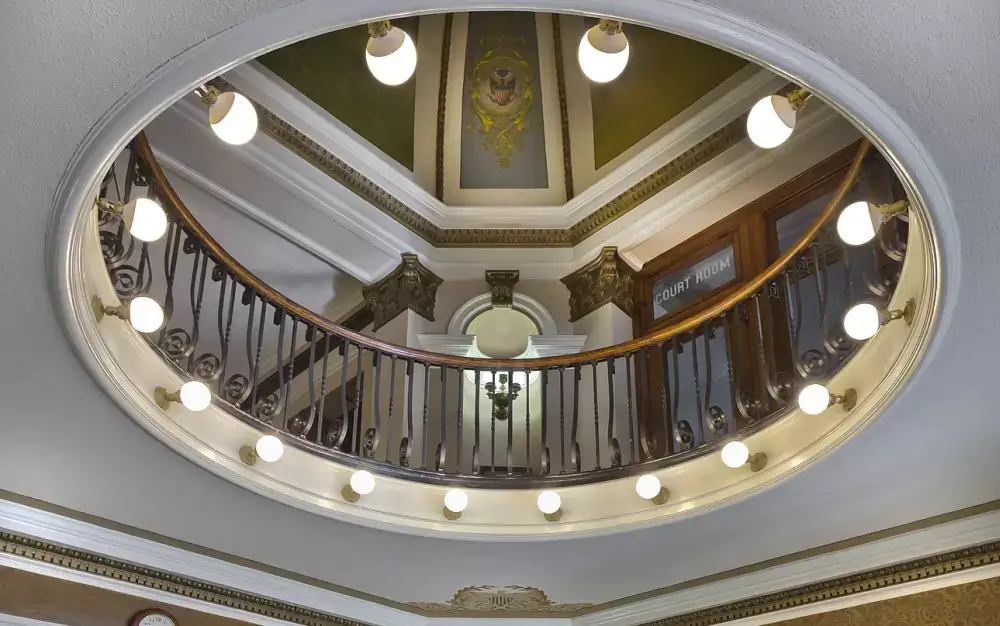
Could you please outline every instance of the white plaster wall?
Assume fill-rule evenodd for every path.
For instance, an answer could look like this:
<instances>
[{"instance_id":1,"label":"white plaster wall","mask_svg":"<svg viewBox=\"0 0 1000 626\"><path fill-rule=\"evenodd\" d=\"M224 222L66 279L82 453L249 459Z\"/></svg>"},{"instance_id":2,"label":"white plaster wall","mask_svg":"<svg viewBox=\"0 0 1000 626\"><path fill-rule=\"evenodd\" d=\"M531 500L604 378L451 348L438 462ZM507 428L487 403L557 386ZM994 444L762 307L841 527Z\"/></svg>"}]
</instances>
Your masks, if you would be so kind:
<instances>
[{"instance_id":1,"label":"white plaster wall","mask_svg":"<svg viewBox=\"0 0 1000 626\"><path fill-rule=\"evenodd\" d=\"M224 46L229 59L258 45L239 24L291 3L280 0L133 2L22 0L0 8L0 80L17 88L0 90L0 182L6 208L0 238L4 328L0 335L0 355L0 377L5 401L0 442L0 488L260 562L398 599L444 600L463 584L519 584L543 587L555 601L602 601L703 576L986 501L1000 498L1000 483L983 478L1000 474L993 371L974 358L996 331L996 264L1000 254L1000 228L995 208L1000 182L995 175L1000 98L998 6L990 0L972 0L946 6L927 0L899 0L895 3L752 0L712 0L692 5L718 7L801 43L856 80L857 93L869 94L899 117L898 136L909 137L933 158L930 171L959 210L952 223L948 207L930 207L949 242L945 254L950 321L926 367L884 415L834 455L779 486L720 511L691 520L616 537L545 544L477 544L399 536L322 519L254 495L188 463L140 429L88 376L64 338L46 282L44 246L52 199L81 142L115 104L149 74L190 47L226 30L232 37ZM582 8L674 23L664 3L632 0L575 5ZM426 3L389 1L336 5L346 22L428 7ZM302 28L321 28L335 5L307 0L298 5L317 9ZM184 80L191 83L219 69L226 60L190 68ZM756 51L791 70L805 55L782 59L760 46ZM292 20L285 14L263 28L274 38ZM959 275L970 285L959 292ZM438 575L426 575L429 561Z\"/></svg>"}]
</instances>

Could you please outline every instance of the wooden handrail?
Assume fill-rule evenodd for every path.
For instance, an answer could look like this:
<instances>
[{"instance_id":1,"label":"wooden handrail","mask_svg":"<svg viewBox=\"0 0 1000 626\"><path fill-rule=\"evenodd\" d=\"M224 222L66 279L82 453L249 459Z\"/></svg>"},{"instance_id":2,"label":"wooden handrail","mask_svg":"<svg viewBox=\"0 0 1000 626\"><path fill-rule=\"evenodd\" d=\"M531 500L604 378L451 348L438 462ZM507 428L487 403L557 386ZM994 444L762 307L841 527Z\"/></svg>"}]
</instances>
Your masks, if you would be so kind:
<instances>
[{"instance_id":1,"label":"wooden handrail","mask_svg":"<svg viewBox=\"0 0 1000 626\"><path fill-rule=\"evenodd\" d=\"M292 301L266 284L232 257L205 229L192 215L169 183L143 132L137 138L138 149L165 201L186 229L196 236L214 259L223 264L241 282L273 305L327 333L338 336L363 347L434 366L493 368L518 370L552 368L587 363L633 352L642 348L655 345L692 330L727 311L751 295L776 276L807 247L819 231L834 214L860 174L863 161L870 148L870 142L862 139L849 169L830 201L808 230L788 249L763 271L722 301L686 319L663 328L649 335L616 345L574 354L541 358L496 360L444 355L396 345L353 331L327 319Z\"/></svg>"}]
</instances>

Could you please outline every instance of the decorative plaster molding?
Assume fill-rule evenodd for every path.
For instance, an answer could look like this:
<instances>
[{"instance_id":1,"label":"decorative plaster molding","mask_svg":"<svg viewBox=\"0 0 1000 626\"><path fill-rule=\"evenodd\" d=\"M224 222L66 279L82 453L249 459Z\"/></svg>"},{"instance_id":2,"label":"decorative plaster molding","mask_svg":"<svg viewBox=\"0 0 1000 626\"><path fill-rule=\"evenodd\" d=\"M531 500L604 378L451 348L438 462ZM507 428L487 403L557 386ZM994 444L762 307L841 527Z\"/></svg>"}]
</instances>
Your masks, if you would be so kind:
<instances>
[{"instance_id":1,"label":"decorative plaster molding","mask_svg":"<svg viewBox=\"0 0 1000 626\"><path fill-rule=\"evenodd\" d=\"M492 294L484 293L470 299L457 309L453 314L448 324L447 335L463 335L469 323L478 315L492 306ZM544 336L558 335L558 328L554 318L545 306L537 300L523 294L515 292L513 296L513 308L524 312L538 324L541 332Z\"/></svg>"},{"instance_id":2,"label":"decorative plaster molding","mask_svg":"<svg viewBox=\"0 0 1000 626\"><path fill-rule=\"evenodd\" d=\"M428 320L434 321L433 314L437 289L442 284L443 280L421 264L418 255L411 253L402 253L402 263L390 274L375 284L363 288L363 294L368 307L373 315L373 332L377 330L393 319L404 310L409 309Z\"/></svg>"},{"instance_id":3,"label":"decorative plaster molding","mask_svg":"<svg viewBox=\"0 0 1000 626\"><path fill-rule=\"evenodd\" d=\"M531 337L529 341L529 347L533 348L536 356L540 358L570 354L575 354L579 352L584 348L588 335L576 334L571 335L536 335Z\"/></svg>"},{"instance_id":4,"label":"decorative plaster molding","mask_svg":"<svg viewBox=\"0 0 1000 626\"><path fill-rule=\"evenodd\" d=\"M377 623L410 626L455 623L456 611L489 609L495 588L478 587L462 590L447 603L417 602L401 605L377 598L359 598L339 592L315 580L297 578L288 572L266 571L10 501L0 500L0 566L6 566L268 626L293 623L305 626L354 626ZM547 609L536 593L507 592L517 600L543 606L526 610L571 613L555 623L565 626L707 626L722 623L757 624L811 614L994 577L1000 572L1000 541L996 540L999 511L994 503L913 529L890 529L887 536L802 558L795 558L771 567L766 562L746 573L688 585L608 610L595 605L559 604ZM351 617L331 615L327 612L329 605L350 613ZM437 610L447 611L448 616L434 617Z\"/></svg>"},{"instance_id":5,"label":"decorative plaster molding","mask_svg":"<svg viewBox=\"0 0 1000 626\"><path fill-rule=\"evenodd\" d=\"M491 290L491 306L495 308L510 308L513 306L514 286L519 280L519 270L487 270L485 273L485 279Z\"/></svg>"},{"instance_id":6,"label":"decorative plaster molding","mask_svg":"<svg viewBox=\"0 0 1000 626\"><path fill-rule=\"evenodd\" d=\"M567 227L545 228L443 228L441 217L448 214L449 208L422 191L414 191L415 183L407 181L409 190L400 197L409 200L412 195L424 205L438 203L429 214L435 216L436 220L414 210L398 196L404 186L393 184L396 189L389 191L381 186L385 181L376 182L278 115L258 102L257 107L261 130L309 163L435 247L468 247L491 246L524 247L572 247L582 241L746 138L744 113L739 115L639 181L633 184ZM218 79L213 83L222 90L238 88L225 80ZM260 95L260 88L247 91L248 98L257 99ZM580 215L578 203L565 205L567 210ZM474 212L481 215L495 213L487 208L477 207ZM324 144L328 142L334 131L327 130ZM679 140L671 133L668 137L673 142ZM304 107L299 103L296 112Z\"/></svg>"},{"instance_id":7,"label":"decorative plaster molding","mask_svg":"<svg viewBox=\"0 0 1000 626\"><path fill-rule=\"evenodd\" d=\"M534 613L543 612L569 612L580 611L592 605L588 603L573 603L563 604L552 602L544 591L533 587L517 586L501 586L485 585L460 588L449 601L444 603L424 602L409 603L418 609L432 613L479 612L491 613L502 612Z\"/></svg>"},{"instance_id":8,"label":"decorative plaster molding","mask_svg":"<svg viewBox=\"0 0 1000 626\"><path fill-rule=\"evenodd\" d=\"M569 275L561 279L570 291L570 322L577 321L608 303L613 303L631 317L634 313L634 302L635 272L618 254L617 247L603 247L598 258Z\"/></svg>"}]
</instances>

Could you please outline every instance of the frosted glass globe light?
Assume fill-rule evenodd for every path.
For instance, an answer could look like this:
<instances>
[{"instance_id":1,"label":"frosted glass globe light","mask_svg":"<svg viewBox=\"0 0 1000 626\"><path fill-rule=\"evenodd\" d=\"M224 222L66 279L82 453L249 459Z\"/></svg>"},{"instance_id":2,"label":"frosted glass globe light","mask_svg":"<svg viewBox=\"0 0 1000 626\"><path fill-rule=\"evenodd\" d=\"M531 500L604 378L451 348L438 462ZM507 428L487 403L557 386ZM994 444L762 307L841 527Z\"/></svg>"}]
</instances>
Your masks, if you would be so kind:
<instances>
[{"instance_id":1,"label":"frosted glass globe light","mask_svg":"<svg viewBox=\"0 0 1000 626\"><path fill-rule=\"evenodd\" d=\"M639 477L635 486L636 492L642 499L651 500L660 494L662 487L659 479L655 475L647 474Z\"/></svg>"},{"instance_id":2,"label":"frosted glass globe light","mask_svg":"<svg viewBox=\"0 0 1000 626\"><path fill-rule=\"evenodd\" d=\"M839 237L848 245L857 246L862 245L874 239L878 227L881 223L881 216L868 201L860 201L848 205L839 215L836 226Z\"/></svg>"},{"instance_id":3,"label":"frosted glass globe light","mask_svg":"<svg viewBox=\"0 0 1000 626\"><path fill-rule=\"evenodd\" d=\"M158 303L154 300L144 296L133 298L129 303L129 320L134 329L142 333L151 333L159 329L164 324L164 312Z\"/></svg>"},{"instance_id":4,"label":"frosted glass globe light","mask_svg":"<svg viewBox=\"0 0 1000 626\"><path fill-rule=\"evenodd\" d=\"M468 497L466 493L459 489L451 489L445 494L444 501L445 508L454 513L460 513L465 510L468 504Z\"/></svg>"},{"instance_id":5,"label":"frosted glass globe light","mask_svg":"<svg viewBox=\"0 0 1000 626\"><path fill-rule=\"evenodd\" d=\"M540 493L537 499L537 506L542 513L548 515L556 513L561 508L561 498L557 492L553 491L545 491Z\"/></svg>"},{"instance_id":6,"label":"frosted glass globe light","mask_svg":"<svg viewBox=\"0 0 1000 626\"><path fill-rule=\"evenodd\" d=\"M407 33L397 27L391 27L385 35L380 37L370 37L366 47L366 60L370 73L380 82L389 86L397 86L403 84L413 75L417 62L417 53L414 43Z\"/></svg>"},{"instance_id":7,"label":"frosted glass globe light","mask_svg":"<svg viewBox=\"0 0 1000 626\"><path fill-rule=\"evenodd\" d=\"M250 141L256 133L258 125L257 113L253 104L244 95L233 92L224 92L217 96L216 100L209 106L209 119L212 129L221 140L232 145L243 145Z\"/></svg>"},{"instance_id":8,"label":"frosted glass globe light","mask_svg":"<svg viewBox=\"0 0 1000 626\"><path fill-rule=\"evenodd\" d=\"M798 406L804 412L811 415L817 415L822 413L830 406L831 396L830 392L824 385L815 383L806 386L799 392L798 399Z\"/></svg>"},{"instance_id":9,"label":"frosted glass globe light","mask_svg":"<svg viewBox=\"0 0 1000 626\"><path fill-rule=\"evenodd\" d=\"M618 28L616 33L614 29L605 30L598 24L588 30L581 39L578 51L578 59L581 69L588 79L597 83L606 83L615 79L624 71L629 59L629 43L623 32Z\"/></svg>"},{"instance_id":10,"label":"frosted glass globe light","mask_svg":"<svg viewBox=\"0 0 1000 626\"><path fill-rule=\"evenodd\" d=\"M283 455L284 447L282 441L274 435L265 435L259 438L255 446L255 451L259 459L265 462L277 462Z\"/></svg>"},{"instance_id":11,"label":"frosted glass globe light","mask_svg":"<svg viewBox=\"0 0 1000 626\"><path fill-rule=\"evenodd\" d=\"M750 455L748 447L742 441L733 441L726 444L721 451L722 460L725 465L731 468L739 468L746 464Z\"/></svg>"},{"instance_id":12,"label":"frosted glass globe light","mask_svg":"<svg viewBox=\"0 0 1000 626\"><path fill-rule=\"evenodd\" d=\"M859 303L850 308L845 315L843 322L844 329L848 336L853 339L861 341L869 339L875 335L881 326L881 318L878 308L869 303Z\"/></svg>"},{"instance_id":13,"label":"frosted glass globe light","mask_svg":"<svg viewBox=\"0 0 1000 626\"><path fill-rule=\"evenodd\" d=\"M126 226L133 237L145 242L152 242L161 238L166 232L168 225L166 214L160 205L154 200L147 198L138 198L125 205L122 216Z\"/></svg>"},{"instance_id":14,"label":"frosted glass globe light","mask_svg":"<svg viewBox=\"0 0 1000 626\"><path fill-rule=\"evenodd\" d=\"M763 98L752 107L747 119L747 133L752 142L759 147L767 149L775 148L785 142L792 134L796 120L796 112L792 105L786 97L774 95Z\"/></svg>"},{"instance_id":15,"label":"frosted glass globe light","mask_svg":"<svg viewBox=\"0 0 1000 626\"><path fill-rule=\"evenodd\" d=\"M186 408L192 411L202 411L208 408L211 403L212 395L207 385L199 381L189 381L181 386L180 391L180 401Z\"/></svg>"},{"instance_id":16,"label":"frosted glass globe light","mask_svg":"<svg viewBox=\"0 0 1000 626\"><path fill-rule=\"evenodd\" d=\"M375 484L375 479L373 475L366 470L358 470L350 477L350 486L353 491L360 495L365 495L369 494L374 490Z\"/></svg>"}]
</instances>

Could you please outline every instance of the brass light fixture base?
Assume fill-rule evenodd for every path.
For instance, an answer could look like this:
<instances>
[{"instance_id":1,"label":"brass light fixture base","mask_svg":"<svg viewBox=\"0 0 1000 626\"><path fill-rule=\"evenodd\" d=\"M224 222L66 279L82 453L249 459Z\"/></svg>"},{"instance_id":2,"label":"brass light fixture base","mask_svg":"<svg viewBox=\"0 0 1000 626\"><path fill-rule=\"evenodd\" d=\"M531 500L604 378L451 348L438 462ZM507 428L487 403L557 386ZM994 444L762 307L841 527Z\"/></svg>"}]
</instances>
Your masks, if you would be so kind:
<instances>
[{"instance_id":1,"label":"brass light fixture base","mask_svg":"<svg viewBox=\"0 0 1000 626\"><path fill-rule=\"evenodd\" d=\"M844 411L847 412L851 411L856 406L858 398L856 390L850 387L849 389L845 390L843 394L835 397L837 403L841 404Z\"/></svg>"},{"instance_id":2,"label":"brass light fixture base","mask_svg":"<svg viewBox=\"0 0 1000 626\"><path fill-rule=\"evenodd\" d=\"M909 204L908 200L904 199L892 203L877 205L875 209L884 215L892 215L904 212L909 209Z\"/></svg>"},{"instance_id":3,"label":"brass light fixture base","mask_svg":"<svg viewBox=\"0 0 1000 626\"><path fill-rule=\"evenodd\" d=\"M368 31L371 38L380 38L386 36L392 27L390 20L382 20L374 22L368 24Z\"/></svg>"},{"instance_id":4,"label":"brass light fixture base","mask_svg":"<svg viewBox=\"0 0 1000 626\"><path fill-rule=\"evenodd\" d=\"M168 410L171 404L180 400L180 391L168 392L163 386L159 386L154 389L154 400L159 407L164 410Z\"/></svg>"},{"instance_id":5,"label":"brass light fixture base","mask_svg":"<svg viewBox=\"0 0 1000 626\"><path fill-rule=\"evenodd\" d=\"M563 510L561 508L552 513L545 513L543 514L546 521L551 522L556 522L562 519L563 514Z\"/></svg>"},{"instance_id":6,"label":"brass light fixture base","mask_svg":"<svg viewBox=\"0 0 1000 626\"><path fill-rule=\"evenodd\" d=\"M122 319L128 318L124 310L127 305L113 306L105 305L99 296L93 295L91 301L91 307L97 322L99 323L103 320L105 316L113 316Z\"/></svg>"},{"instance_id":7,"label":"brass light fixture base","mask_svg":"<svg viewBox=\"0 0 1000 626\"><path fill-rule=\"evenodd\" d=\"M800 110L805 106L806 102L812 95L806 88L799 88L788 92L785 96L792 108L796 111Z\"/></svg>"},{"instance_id":8,"label":"brass light fixture base","mask_svg":"<svg viewBox=\"0 0 1000 626\"><path fill-rule=\"evenodd\" d=\"M748 459L747 464L752 472L758 472L766 467L768 460L767 453L759 452L754 454Z\"/></svg>"},{"instance_id":9,"label":"brass light fixture base","mask_svg":"<svg viewBox=\"0 0 1000 626\"><path fill-rule=\"evenodd\" d=\"M899 319L903 319L908 326L911 325L915 317L916 309L916 303L915 298L909 298L902 310L893 310L888 313L888 321Z\"/></svg>"},{"instance_id":10,"label":"brass light fixture base","mask_svg":"<svg viewBox=\"0 0 1000 626\"><path fill-rule=\"evenodd\" d=\"M354 503L358 502L361 496L348 484L342 488L341 492L342 496L347 502Z\"/></svg>"},{"instance_id":11,"label":"brass light fixture base","mask_svg":"<svg viewBox=\"0 0 1000 626\"><path fill-rule=\"evenodd\" d=\"M669 497L669 490L663 487L661 487L660 491L655 497L650 500L653 504L658 505L663 505L668 501Z\"/></svg>"},{"instance_id":12,"label":"brass light fixture base","mask_svg":"<svg viewBox=\"0 0 1000 626\"><path fill-rule=\"evenodd\" d=\"M457 520L461 518L461 512L456 512L452 511L446 507L443 507L443 516L448 520L453 521Z\"/></svg>"},{"instance_id":13,"label":"brass light fixture base","mask_svg":"<svg viewBox=\"0 0 1000 626\"><path fill-rule=\"evenodd\" d=\"M257 463L258 456L255 449L251 446L247 445L243 445L239 450L239 456L241 461L248 466L253 466Z\"/></svg>"}]
</instances>

